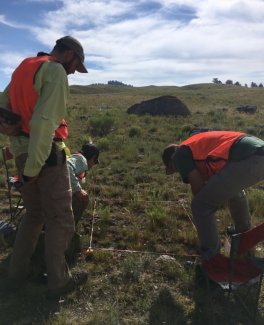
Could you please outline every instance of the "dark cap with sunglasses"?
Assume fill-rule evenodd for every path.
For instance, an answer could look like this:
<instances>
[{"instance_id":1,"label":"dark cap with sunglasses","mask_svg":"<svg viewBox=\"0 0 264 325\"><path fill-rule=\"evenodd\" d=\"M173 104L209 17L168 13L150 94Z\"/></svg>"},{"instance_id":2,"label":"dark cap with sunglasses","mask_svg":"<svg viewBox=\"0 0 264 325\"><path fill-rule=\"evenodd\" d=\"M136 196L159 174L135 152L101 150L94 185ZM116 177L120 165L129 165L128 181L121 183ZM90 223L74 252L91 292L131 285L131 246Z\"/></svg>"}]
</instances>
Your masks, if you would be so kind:
<instances>
[{"instance_id":1,"label":"dark cap with sunglasses","mask_svg":"<svg viewBox=\"0 0 264 325\"><path fill-rule=\"evenodd\" d=\"M83 48L80 42L76 39L71 36L64 36L56 41L56 44L61 45L63 45L68 48L74 51L77 56L78 56L80 60L80 64L77 70L78 72L83 73L89 73L84 65L84 58L85 60L84 52Z\"/></svg>"}]
</instances>

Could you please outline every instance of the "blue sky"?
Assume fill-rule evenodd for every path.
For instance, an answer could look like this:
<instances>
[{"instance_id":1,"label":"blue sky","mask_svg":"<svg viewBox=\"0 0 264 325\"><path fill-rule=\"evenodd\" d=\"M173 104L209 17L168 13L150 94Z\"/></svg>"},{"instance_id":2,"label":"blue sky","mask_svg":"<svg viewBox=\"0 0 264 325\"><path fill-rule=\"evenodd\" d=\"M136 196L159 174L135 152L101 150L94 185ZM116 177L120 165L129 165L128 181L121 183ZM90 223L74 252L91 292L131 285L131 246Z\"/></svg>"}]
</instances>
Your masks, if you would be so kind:
<instances>
[{"instance_id":1,"label":"blue sky","mask_svg":"<svg viewBox=\"0 0 264 325\"><path fill-rule=\"evenodd\" d=\"M257 83L264 82L264 20L264 0L258 0L123 0L2 0L0 10L0 74L0 92L8 84L12 72L23 58L34 55L39 51L50 51L58 38L67 35L72 35L80 40L85 50L85 61L90 73L86 74L77 73L69 78L70 84L88 85L94 83L105 83L109 80L116 80L136 86L159 85L173 85L180 86L197 83L210 82L216 77L224 82L228 79L249 84L253 81Z\"/></svg>"}]
</instances>

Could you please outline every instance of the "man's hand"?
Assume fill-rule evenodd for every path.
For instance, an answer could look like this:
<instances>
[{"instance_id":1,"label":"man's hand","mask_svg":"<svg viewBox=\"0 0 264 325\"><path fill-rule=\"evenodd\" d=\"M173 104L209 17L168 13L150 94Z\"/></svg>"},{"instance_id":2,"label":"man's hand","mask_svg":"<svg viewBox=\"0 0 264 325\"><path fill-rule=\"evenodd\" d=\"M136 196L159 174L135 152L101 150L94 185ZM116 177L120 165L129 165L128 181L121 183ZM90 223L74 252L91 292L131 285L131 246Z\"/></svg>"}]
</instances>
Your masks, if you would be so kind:
<instances>
[{"instance_id":1,"label":"man's hand","mask_svg":"<svg viewBox=\"0 0 264 325\"><path fill-rule=\"evenodd\" d=\"M80 200L83 205L87 205L88 203L88 198L89 200L87 192L85 190L81 189L80 191L76 192L75 193L76 197Z\"/></svg>"},{"instance_id":2,"label":"man's hand","mask_svg":"<svg viewBox=\"0 0 264 325\"><path fill-rule=\"evenodd\" d=\"M195 169L191 171L188 176L188 180L191 186L192 191L193 195L197 194L201 189L204 185L205 183L201 176L202 175L198 172L199 171Z\"/></svg>"}]
</instances>

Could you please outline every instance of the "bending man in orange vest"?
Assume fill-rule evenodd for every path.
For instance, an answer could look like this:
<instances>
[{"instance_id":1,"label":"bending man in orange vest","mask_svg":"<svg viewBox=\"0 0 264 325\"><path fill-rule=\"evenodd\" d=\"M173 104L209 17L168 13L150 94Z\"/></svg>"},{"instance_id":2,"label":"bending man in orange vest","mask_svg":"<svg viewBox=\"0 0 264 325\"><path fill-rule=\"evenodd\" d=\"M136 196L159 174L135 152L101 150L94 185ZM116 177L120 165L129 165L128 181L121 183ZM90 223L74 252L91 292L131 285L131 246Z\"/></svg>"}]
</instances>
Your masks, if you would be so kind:
<instances>
[{"instance_id":1,"label":"bending man in orange vest","mask_svg":"<svg viewBox=\"0 0 264 325\"><path fill-rule=\"evenodd\" d=\"M212 131L201 133L192 136L179 145L173 144L166 147L163 153L162 158L165 165L167 174L171 174L179 172L183 182L190 184L193 195L191 206L194 221L198 234L201 255L203 259L207 260L219 253L220 247L220 242L216 222L215 213L217 209L227 202L235 227L235 232L242 232L251 228L251 219L247 199L244 189L257 183L264 180L264 141L255 137L240 132L224 131Z\"/></svg>"},{"instance_id":2,"label":"bending man in orange vest","mask_svg":"<svg viewBox=\"0 0 264 325\"><path fill-rule=\"evenodd\" d=\"M75 285L83 283L87 279L87 274L71 274L67 267L64 254L74 232L74 221L71 204L71 192L69 176L64 149L65 145L63 141L67 138L68 132L64 119L67 113L67 100L69 92L67 75L72 74L76 71L87 73L84 63L84 53L83 48L79 41L72 37L66 36L57 40L55 46L50 54L41 52L36 56L25 59L15 70L10 83L0 99L1 105L20 115L22 119L22 128L20 133L10 138L11 146L19 173L24 183L21 190L26 210L26 215L22 220L17 234L9 269L10 288L16 289L22 285L28 276L30 260L35 248L38 238L43 227L45 224L45 256L48 278L48 297L56 297L74 289Z\"/></svg>"}]
</instances>

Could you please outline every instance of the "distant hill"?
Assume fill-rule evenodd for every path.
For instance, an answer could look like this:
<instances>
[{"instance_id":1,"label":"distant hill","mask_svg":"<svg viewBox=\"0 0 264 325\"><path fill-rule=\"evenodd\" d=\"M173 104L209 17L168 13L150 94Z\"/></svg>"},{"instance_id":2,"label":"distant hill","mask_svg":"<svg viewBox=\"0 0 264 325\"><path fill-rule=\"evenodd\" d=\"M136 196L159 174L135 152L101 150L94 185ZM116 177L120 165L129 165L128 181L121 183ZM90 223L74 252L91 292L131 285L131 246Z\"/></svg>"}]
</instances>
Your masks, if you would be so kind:
<instances>
[{"instance_id":1,"label":"distant hill","mask_svg":"<svg viewBox=\"0 0 264 325\"><path fill-rule=\"evenodd\" d=\"M263 88L255 87L244 87L233 85L206 83L200 84L193 84L180 87L176 86L153 86L153 85L142 87L116 86L101 84L94 84L85 86L75 85L70 86L70 92L74 95L100 95L105 96L113 94L119 96L121 104L125 102L125 97L132 96L129 98L138 97L133 100L131 98L126 108L140 101L146 100L160 96L174 96L178 98L183 102L193 111L201 111L219 109L234 109L239 106L244 105L255 105L259 109L264 108L264 92Z\"/></svg>"},{"instance_id":2,"label":"distant hill","mask_svg":"<svg viewBox=\"0 0 264 325\"><path fill-rule=\"evenodd\" d=\"M122 86L118 86L103 84L93 84L89 85L84 85L86 86L78 85L74 85L70 86L70 92L73 94L84 94L113 93L147 93L151 92L156 93L154 92L158 90L158 92L163 91L178 89L180 87L174 86L156 86L150 85L152 86L138 87Z\"/></svg>"},{"instance_id":3,"label":"distant hill","mask_svg":"<svg viewBox=\"0 0 264 325\"><path fill-rule=\"evenodd\" d=\"M70 92L73 94L89 94L108 93L119 93L126 92L134 88L127 86L117 86L102 84L92 84L90 85L84 86L78 85L74 85L70 86Z\"/></svg>"}]
</instances>

